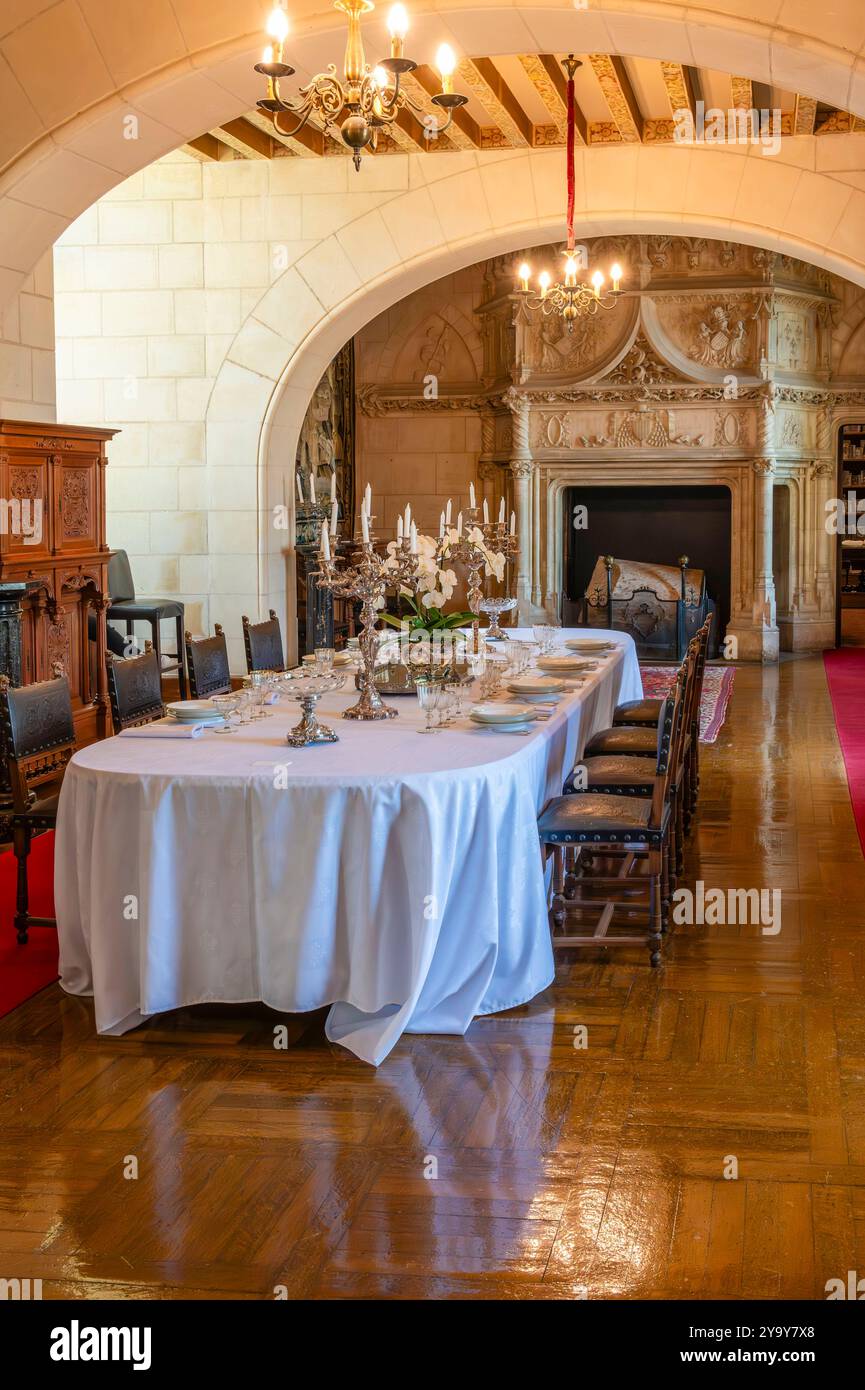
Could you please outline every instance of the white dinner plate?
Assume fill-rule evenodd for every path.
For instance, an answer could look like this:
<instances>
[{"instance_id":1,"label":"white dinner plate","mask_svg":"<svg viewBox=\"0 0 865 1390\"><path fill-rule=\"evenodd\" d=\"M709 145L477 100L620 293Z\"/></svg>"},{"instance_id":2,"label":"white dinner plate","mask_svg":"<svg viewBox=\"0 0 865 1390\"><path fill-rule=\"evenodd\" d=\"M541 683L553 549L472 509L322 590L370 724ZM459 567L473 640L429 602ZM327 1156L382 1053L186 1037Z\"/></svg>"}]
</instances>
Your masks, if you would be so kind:
<instances>
[{"instance_id":1,"label":"white dinner plate","mask_svg":"<svg viewBox=\"0 0 865 1390\"><path fill-rule=\"evenodd\" d=\"M536 710L527 705L512 703L487 703L473 706L470 711L470 716L475 722L487 724L504 724L523 723L536 717Z\"/></svg>"},{"instance_id":2,"label":"white dinner plate","mask_svg":"<svg viewBox=\"0 0 865 1390\"><path fill-rule=\"evenodd\" d=\"M170 722L185 726L190 725L199 725L203 727L211 727L224 724L225 722L224 716L217 712L207 715L203 715L195 719L188 719L180 718L173 714L169 713L168 718Z\"/></svg>"},{"instance_id":3,"label":"white dinner plate","mask_svg":"<svg viewBox=\"0 0 865 1390\"><path fill-rule=\"evenodd\" d=\"M564 644L567 648L575 652L594 653L606 652L613 649L617 644L608 640L575 638L566 640Z\"/></svg>"},{"instance_id":4,"label":"white dinner plate","mask_svg":"<svg viewBox=\"0 0 865 1390\"><path fill-rule=\"evenodd\" d=\"M217 707L209 700L188 700L168 703L165 708L172 717L182 721L198 722L203 718L210 716L222 717Z\"/></svg>"},{"instance_id":5,"label":"white dinner plate","mask_svg":"<svg viewBox=\"0 0 865 1390\"><path fill-rule=\"evenodd\" d=\"M490 732L502 734L520 734L527 733L531 730L532 726L529 721L522 721L503 723L497 723L478 720L474 720L475 724L480 728L483 728Z\"/></svg>"},{"instance_id":6,"label":"white dinner plate","mask_svg":"<svg viewBox=\"0 0 865 1390\"><path fill-rule=\"evenodd\" d=\"M564 682L551 676L528 676L519 677L508 683L507 688L509 692L525 697L563 693L566 687Z\"/></svg>"},{"instance_id":7,"label":"white dinner plate","mask_svg":"<svg viewBox=\"0 0 865 1390\"><path fill-rule=\"evenodd\" d=\"M555 674L564 674L587 671L595 669L595 663L581 660L575 656L564 656L554 657L539 658L537 665L543 671Z\"/></svg>"}]
</instances>

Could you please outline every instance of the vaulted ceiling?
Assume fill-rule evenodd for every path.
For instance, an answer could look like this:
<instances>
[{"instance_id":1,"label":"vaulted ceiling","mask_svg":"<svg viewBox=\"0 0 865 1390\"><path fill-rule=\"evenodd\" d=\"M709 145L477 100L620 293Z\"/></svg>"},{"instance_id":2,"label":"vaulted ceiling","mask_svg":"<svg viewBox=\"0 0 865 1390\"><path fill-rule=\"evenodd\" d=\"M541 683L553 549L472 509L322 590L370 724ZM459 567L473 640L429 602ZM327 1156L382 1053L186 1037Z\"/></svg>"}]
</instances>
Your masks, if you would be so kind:
<instances>
[{"instance_id":1,"label":"vaulted ceiling","mask_svg":"<svg viewBox=\"0 0 865 1390\"><path fill-rule=\"evenodd\" d=\"M805 96L742 77L677 62L585 52L575 78L577 141L585 145L664 144L674 141L674 112L690 108L693 115L700 100L707 109L781 112L781 135L787 137L865 131L865 119ZM379 139L377 153L441 153L464 149L527 148L565 144L566 90L561 54L525 53L460 59L454 80L455 88L469 97L447 134L429 141L421 124L406 113ZM203 159L348 156L348 148L312 121L294 139L280 135L266 114L253 110L191 141L189 148ZM427 114L437 113L429 98L441 88L438 76L431 67L423 65L403 80L403 87ZM293 88L284 82L282 95L291 100Z\"/></svg>"}]
</instances>

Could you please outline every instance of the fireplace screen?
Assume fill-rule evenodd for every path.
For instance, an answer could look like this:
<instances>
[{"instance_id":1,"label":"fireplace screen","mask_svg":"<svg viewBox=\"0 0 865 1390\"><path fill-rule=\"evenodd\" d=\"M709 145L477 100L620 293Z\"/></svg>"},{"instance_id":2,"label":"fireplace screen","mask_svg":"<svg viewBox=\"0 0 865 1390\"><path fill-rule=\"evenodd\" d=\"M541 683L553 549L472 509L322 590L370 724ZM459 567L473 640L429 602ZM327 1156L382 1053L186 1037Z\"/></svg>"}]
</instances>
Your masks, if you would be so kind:
<instances>
[{"instance_id":1,"label":"fireplace screen","mask_svg":"<svg viewBox=\"0 0 865 1390\"><path fill-rule=\"evenodd\" d=\"M583 598L582 622L589 626L623 631L633 637L640 657L681 660L689 642L715 606L707 592L704 570L690 567L688 557L682 557L676 566L621 560L608 556L599 556Z\"/></svg>"}]
</instances>

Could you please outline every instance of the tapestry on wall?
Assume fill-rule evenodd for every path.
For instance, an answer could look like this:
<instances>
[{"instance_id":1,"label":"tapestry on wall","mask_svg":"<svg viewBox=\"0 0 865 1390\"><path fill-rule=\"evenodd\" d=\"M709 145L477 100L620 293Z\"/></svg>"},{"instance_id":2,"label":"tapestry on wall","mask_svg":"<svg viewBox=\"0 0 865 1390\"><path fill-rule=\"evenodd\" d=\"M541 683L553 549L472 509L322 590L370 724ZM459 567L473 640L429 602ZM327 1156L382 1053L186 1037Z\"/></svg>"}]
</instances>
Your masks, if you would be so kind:
<instances>
[{"instance_id":1,"label":"tapestry on wall","mask_svg":"<svg viewBox=\"0 0 865 1390\"><path fill-rule=\"evenodd\" d=\"M296 461L296 471L301 484L304 499L310 499L310 478L319 504L327 504L330 494L332 469L336 471L340 520L354 517L355 397L354 341L350 339L335 357L317 385L305 417L299 440Z\"/></svg>"}]
</instances>

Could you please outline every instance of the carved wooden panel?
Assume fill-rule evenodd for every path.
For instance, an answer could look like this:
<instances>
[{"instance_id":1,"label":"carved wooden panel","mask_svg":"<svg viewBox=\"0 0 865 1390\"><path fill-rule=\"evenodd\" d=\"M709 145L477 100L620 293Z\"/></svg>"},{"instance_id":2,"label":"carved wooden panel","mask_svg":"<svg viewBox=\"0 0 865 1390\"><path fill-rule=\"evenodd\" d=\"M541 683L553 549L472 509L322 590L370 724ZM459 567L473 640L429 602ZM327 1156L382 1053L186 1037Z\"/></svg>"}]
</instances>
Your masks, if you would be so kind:
<instances>
[{"instance_id":1,"label":"carved wooden panel","mask_svg":"<svg viewBox=\"0 0 865 1390\"><path fill-rule=\"evenodd\" d=\"M83 547L89 548L96 543L95 491L96 471L95 460L81 463L64 458L61 472L60 491L60 531L58 548L67 551Z\"/></svg>"}]
</instances>

